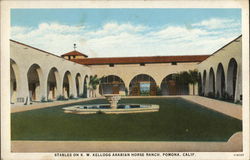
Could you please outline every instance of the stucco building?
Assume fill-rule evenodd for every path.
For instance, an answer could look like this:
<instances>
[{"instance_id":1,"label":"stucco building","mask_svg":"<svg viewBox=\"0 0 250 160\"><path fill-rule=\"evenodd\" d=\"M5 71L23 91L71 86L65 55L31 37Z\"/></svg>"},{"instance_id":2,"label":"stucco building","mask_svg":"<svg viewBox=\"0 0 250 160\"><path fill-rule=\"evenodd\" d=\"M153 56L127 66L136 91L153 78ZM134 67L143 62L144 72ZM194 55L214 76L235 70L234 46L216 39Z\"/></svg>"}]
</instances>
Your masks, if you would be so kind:
<instances>
[{"instance_id":1,"label":"stucco building","mask_svg":"<svg viewBox=\"0 0 250 160\"><path fill-rule=\"evenodd\" d=\"M91 76L103 77L97 90L96 96L113 93L132 96L147 95L187 95L192 94L208 96L216 98L228 98L235 102L242 100L242 52L241 45L242 37L240 36L235 39L216 51L216 52L210 55L176 56L133 57L88 58L88 56L75 50L64 54L60 57L53 54L33 47L10 39L11 83L11 102L27 104L31 101L36 101L59 100L60 98L85 97L89 97L88 86L88 82ZM175 73L192 70L197 69L199 74L199 82L194 86L195 92L190 84L186 84L179 86L175 81L174 77Z\"/></svg>"}]
</instances>

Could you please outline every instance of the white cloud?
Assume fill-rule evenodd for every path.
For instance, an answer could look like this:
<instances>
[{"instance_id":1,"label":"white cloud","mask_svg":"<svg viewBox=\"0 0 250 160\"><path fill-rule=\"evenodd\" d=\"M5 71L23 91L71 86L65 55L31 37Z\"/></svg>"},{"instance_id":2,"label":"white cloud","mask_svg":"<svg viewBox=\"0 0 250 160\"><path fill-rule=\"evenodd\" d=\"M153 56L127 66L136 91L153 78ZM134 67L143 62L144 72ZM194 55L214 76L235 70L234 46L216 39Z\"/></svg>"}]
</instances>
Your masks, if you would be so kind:
<instances>
[{"instance_id":1,"label":"white cloud","mask_svg":"<svg viewBox=\"0 0 250 160\"><path fill-rule=\"evenodd\" d=\"M233 19L224 19L212 18L208 20L204 20L198 23L192 24L192 26L205 27L209 29L213 29L228 28L233 27L240 26L240 22Z\"/></svg>"},{"instance_id":2,"label":"white cloud","mask_svg":"<svg viewBox=\"0 0 250 160\"><path fill-rule=\"evenodd\" d=\"M13 39L41 49L60 55L70 51L73 49L73 44L77 43L77 50L86 54L90 57L107 57L130 56L154 56L159 55L163 56L168 55L185 55L206 54L210 54L236 37L241 33L238 25L227 29L210 31L212 24L217 24L218 28L220 22L208 20L195 24L193 24L191 28L187 28L184 26L168 26L156 29L141 25L134 25L129 23L121 24L114 22L107 23L98 29L94 29L83 26L73 26L56 23L42 23L36 28L28 28L17 26L12 27L11 38ZM210 26L207 30L204 26Z\"/></svg>"}]
</instances>

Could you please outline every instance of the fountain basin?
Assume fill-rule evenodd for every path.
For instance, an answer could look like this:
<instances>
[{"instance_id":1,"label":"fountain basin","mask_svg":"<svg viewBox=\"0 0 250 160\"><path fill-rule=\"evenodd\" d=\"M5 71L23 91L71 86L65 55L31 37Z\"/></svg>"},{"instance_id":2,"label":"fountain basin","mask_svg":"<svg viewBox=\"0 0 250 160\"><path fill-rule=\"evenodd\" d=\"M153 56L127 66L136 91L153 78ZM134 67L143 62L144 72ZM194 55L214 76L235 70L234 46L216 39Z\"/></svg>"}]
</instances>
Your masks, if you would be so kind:
<instances>
[{"instance_id":1,"label":"fountain basin","mask_svg":"<svg viewBox=\"0 0 250 160\"><path fill-rule=\"evenodd\" d=\"M110 114L120 114L133 113L137 113L154 112L158 112L159 110L159 105L151 104L118 104L116 108L112 108L110 104L100 104L96 105L77 105L69 107L65 107L63 108L65 113L84 114L95 114L99 113Z\"/></svg>"}]
</instances>

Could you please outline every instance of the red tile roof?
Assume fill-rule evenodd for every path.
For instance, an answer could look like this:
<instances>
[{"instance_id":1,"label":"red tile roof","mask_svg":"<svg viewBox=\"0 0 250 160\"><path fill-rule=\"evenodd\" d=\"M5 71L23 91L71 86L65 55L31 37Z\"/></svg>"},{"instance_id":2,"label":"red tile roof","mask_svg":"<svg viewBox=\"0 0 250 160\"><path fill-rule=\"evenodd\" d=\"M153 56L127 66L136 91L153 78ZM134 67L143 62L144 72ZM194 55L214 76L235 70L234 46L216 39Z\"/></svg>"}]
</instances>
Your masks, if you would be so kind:
<instances>
[{"instance_id":1,"label":"red tile roof","mask_svg":"<svg viewBox=\"0 0 250 160\"><path fill-rule=\"evenodd\" d=\"M111 64L129 64L148 63L162 63L181 62L200 62L204 60L210 56L208 55L191 55L189 56L162 56L144 57L120 57L102 58L95 58L77 59L71 59L71 61L81 64L88 65L92 65Z\"/></svg>"},{"instance_id":2,"label":"red tile roof","mask_svg":"<svg viewBox=\"0 0 250 160\"><path fill-rule=\"evenodd\" d=\"M81 56L88 57L88 56L75 50L70 52L69 52L62 55L60 56Z\"/></svg>"}]
</instances>

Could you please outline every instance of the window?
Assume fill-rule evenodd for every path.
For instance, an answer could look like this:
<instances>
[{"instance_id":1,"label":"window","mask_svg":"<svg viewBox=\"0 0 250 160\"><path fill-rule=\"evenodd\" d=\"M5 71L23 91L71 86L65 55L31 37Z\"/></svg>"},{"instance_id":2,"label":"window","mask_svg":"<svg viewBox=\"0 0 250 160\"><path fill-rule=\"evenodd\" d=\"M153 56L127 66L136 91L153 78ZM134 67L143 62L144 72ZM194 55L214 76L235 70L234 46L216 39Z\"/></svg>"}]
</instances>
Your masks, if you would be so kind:
<instances>
[{"instance_id":1,"label":"window","mask_svg":"<svg viewBox=\"0 0 250 160\"><path fill-rule=\"evenodd\" d=\"M171 62L171 65L177 65L177 62Z\"/></svg>"},{"instance_id":2,"label":"window","mask_svg":"<svg viewBox=\"0 0 250 160\"><path fill-rule=\"evenodd\" d=\"M74 54L73 58L74 60L76 56Z\"/></svg>"},{"instance_id":3,"label":"window","mask_svg":"<svg viewBox=\"0 0 250 160\"><path fill-rule=\"evenodd\" d=\"M114 67L114 64L109 64L109 67Z\"/></svg>"},{"instance_id":4,"label":"window","mask_svg":"<svg viewBox=\"0 0 250 160\"><path fill-rule=\"evenodd\" d=\"M71 58L69 55L68 57L69 61Z\"/></svg>"},{"instance_id":5,"label":"window","mask_svg":"<svg viewBox=\"0 0 250 160\"><path fill-rule=\"evenodd\" d=\"M140 63L140 66L145 66L145 63Z\"/></svg>"}]
</instances>

